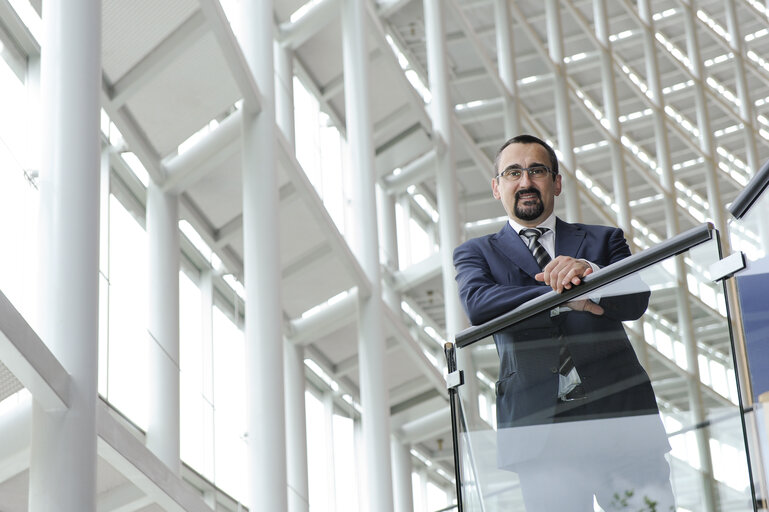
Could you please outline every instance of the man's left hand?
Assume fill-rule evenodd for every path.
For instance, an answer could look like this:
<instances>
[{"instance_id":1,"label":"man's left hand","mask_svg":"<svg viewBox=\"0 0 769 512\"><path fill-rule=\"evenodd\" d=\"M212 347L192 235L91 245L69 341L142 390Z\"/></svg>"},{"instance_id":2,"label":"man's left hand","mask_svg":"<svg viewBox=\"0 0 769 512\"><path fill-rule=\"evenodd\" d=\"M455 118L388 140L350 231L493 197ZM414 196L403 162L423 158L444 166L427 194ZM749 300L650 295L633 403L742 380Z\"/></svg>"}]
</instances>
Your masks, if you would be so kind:
<instances>
[{"instance_id":1,"label":"man's left hand","mask_svg":"<svg viewBox=\"0 0 769 512\"><path fill-rule=\"evenodd\" d=\"M542 272L536 275L535 279L550 286L558 293L572 288L572 286L579 285L582 281L582 279L593 272L592 268L586 261L573 258L573 257L561 255L550 261L545 267Z\"/></svg>"},{"instance_id":2,"label":"man's left hand","mask_svg":"<svg viewBox=\"0 0 769 512\"><path fill-rule=\"evenodd\" d=\"M588 312L596 316L600 316L604 314L604 309L598 304L589 299L583 299L579 300L569 301L563 305L570 308L574 311Z\"/></svg>"}]
</instances>

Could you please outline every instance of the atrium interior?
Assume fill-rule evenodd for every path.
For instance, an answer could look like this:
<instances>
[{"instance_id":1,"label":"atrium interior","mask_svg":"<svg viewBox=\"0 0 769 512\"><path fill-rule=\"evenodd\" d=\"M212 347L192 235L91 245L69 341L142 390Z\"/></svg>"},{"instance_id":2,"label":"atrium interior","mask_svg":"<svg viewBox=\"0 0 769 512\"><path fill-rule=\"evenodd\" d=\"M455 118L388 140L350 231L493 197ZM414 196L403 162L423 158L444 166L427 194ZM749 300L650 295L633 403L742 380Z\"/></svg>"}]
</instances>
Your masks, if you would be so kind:
<instances>
[{"instance_id":1,"label":"atrium interior","mask_svg":"<svg viewBox=\"0 0 769 512\"><path fill-rule=\"evenodd\" d=\"M458 485L444 346L470 326L457 294L452 252L463 240L500 231L508 216L491 191L496 151L510 136L528 132L550 142L559 157L564 192L556 199L555 214L565 221L621 227L635 256L710 222L714 244L652 267L654 300L642 319L626 327L652 384L672 448L669 454L679 512L765 510L769 508L769 417L761 405L769 399L769 368L751 354L769 355L744 329L736 279L716 282L710 264L736 252L767 276L769 203L765 193L745 222L728 209L758 180L769 155L769 0L0 0L0 232L7 243L0 264L0 511L311 511L432 512L456 510ZM493 430L499 358L488 342L461 356L474 422ZM752 310L769 314L766 296L753 295ZM756 331L769 348L766 325Z\"/></svg>"}]
</instances>

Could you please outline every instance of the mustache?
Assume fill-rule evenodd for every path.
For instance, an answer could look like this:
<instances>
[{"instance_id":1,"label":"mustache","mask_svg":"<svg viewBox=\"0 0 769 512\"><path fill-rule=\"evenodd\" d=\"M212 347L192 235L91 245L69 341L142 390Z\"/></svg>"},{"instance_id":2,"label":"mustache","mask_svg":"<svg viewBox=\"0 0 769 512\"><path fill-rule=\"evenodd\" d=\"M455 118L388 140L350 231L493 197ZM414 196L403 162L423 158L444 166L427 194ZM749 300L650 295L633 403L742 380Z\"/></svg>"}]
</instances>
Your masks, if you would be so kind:
<instances>
[{"instance_id":1,"label":"mustache","mask_svg":"<svg viewBox=\"0 0 769 512\"><path fill-rule=\"evenodd\" d=\"M520 195L522 194L531 193L536 194L537 198L541 201L541 195L540 191L534 188L528 188L526 189L521 189L516 192L515 197L516 201L520 200Z\"/></svg>"}]
</instances>

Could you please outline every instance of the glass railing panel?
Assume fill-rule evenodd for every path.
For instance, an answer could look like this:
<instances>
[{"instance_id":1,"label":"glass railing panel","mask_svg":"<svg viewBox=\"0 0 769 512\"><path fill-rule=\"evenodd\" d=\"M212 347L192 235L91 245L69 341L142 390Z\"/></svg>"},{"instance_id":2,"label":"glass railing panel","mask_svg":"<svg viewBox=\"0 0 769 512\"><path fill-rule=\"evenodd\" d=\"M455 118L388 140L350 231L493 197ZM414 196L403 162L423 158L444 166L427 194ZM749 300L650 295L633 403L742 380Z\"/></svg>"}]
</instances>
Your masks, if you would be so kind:
<instances>
[{"instance_id":1,"label":"glass railing panel","mask_svg":"<svg viewBox=\"0 0 769 512\"><path fill-rule=\"evenodd\" d=\"M763 394L767 394L765 398L769 400L769 297L766 292L769 288L769 214L769 189L765 189L740 219L731 219L729 227L731 247L732 251L740 251L744 254L746 267L736 274L736 280L752 386L752 400L757 403Z\"/></svg>"},{"instance_id":2,"label":"glass railing panel","mask_svg":"<svg viewBox=\"0 0 769 512\"><path fill-rule=\"evenodd\" d=\"M465 384L458 387L461 417L459 461L464 510L497 511L681 511L754 510L732 353L732 343L722 285L711 282L708 267L720 257L715 238L680 255L667 258L619 280L579 296L571 293L555 304L458 351L469 351L475 368L465 374ZM563 345L568 347L582 384L569 392L558 366ZM604 311L599 314L580 311L584 300L594 300Z\"/></svg>"},{"instance_id":3,"label":"glass railing panel","mask_svg":"<svg viewBox=\"0 0 769 512\"><path fill-rule=\"evenodd\" d=\"M729 221L730 248L732 253L743 253L745 268L737 272L732 284L737 295L733 305L739 316L739 322L735 322L740 342L744 348L738 359L749 377L749 381L744 388L743 396L747 404L745 417L749 438L753 444L751 462L758 503L766 504L769 500L769 403L769 294L769 205L769 163L768 161L729 208L736 217Z\"/></svg>"}]
</instances>

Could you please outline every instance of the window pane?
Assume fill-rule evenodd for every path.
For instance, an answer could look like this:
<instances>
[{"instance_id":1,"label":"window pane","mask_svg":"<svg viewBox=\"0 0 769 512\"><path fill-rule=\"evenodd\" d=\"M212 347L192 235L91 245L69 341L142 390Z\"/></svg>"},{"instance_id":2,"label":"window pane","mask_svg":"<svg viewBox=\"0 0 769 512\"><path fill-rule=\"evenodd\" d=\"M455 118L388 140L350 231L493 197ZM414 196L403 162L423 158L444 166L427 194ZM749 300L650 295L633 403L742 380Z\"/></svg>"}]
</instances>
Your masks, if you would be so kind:
<instances>
[{"instance_id":1,"label":"window pane","mask_svg":"<svg viewBox=\"0 0 769 512\"><path fill-rule=\"evenodd\" d=\"M30 324L33 328L37 328L38 224L38 192L25 173L28 164L26 160L30 139L27 127L29 120L27 93L23 84L7 65L6 61L0 58L0 122L0 238L13 244L0 252L0 289Z\"/></svg>"},{"instance_id":2,"label":"window pane","mask_svg":"<svg viewBox=\"0 0 769 512\"><path fill-rule=\"evenodd\" d=\"M309 496L310 509L317 512L324 512L329 510L329 486L328 477L329 471L327 455L327 442L325 428L321 427L326 423L323 402L311 392L306 391L305 396L307 425L311 425L315 428L307 428Z\"/></svg>"},{"instance_id":3,"label":"window pane","mask_svg":"<svg viewBox=\"0 0 769 512\"><path fill-rule=\"evenodd\" d=\"M147 240L146 233L133 216L112 196L111 202L110 230L112 234L110 241L110 274L108 384L108 401L141 428L147 429L148 365L148 336L146 328L147 306Z\"/></svg>"},{"instance_id":4,"label":"window pane","mask_svg":"<svg viewBox=\"0 0 769 512\"><path fill-rule=\"evenodd\" d=\"M244 338L243 332L218 308L214 306L213 321L214 343L214 411L215 433L215 484L241 502L247 498L246 488L247 476L247 447L244 435L246 431L245 361ZM265 414L272 413L266 410Z\"/></svg>"}]
</instances>

